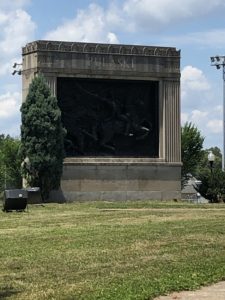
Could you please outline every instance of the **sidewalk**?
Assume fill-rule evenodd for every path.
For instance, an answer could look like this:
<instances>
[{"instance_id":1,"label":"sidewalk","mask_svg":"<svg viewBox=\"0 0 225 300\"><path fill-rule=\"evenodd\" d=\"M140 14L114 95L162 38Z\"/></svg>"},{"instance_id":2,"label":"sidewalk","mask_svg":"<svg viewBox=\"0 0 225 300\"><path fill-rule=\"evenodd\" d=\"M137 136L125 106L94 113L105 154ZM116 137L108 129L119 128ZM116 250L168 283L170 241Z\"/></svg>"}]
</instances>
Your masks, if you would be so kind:
<instances>
[{"instance_id":1,"label":"sidewalk","mask_svg":"<svg viewBox=\"0 0 225 300\"><path fill-rule=\"evenodd\" d=\"M157 300L225 300L225 281L223 281L216 284L214 284L210 286L204 287L199 290L193 291L175 292L167 296L161 296L157 298L154 299Z\"/></svg>"}]
</instances>

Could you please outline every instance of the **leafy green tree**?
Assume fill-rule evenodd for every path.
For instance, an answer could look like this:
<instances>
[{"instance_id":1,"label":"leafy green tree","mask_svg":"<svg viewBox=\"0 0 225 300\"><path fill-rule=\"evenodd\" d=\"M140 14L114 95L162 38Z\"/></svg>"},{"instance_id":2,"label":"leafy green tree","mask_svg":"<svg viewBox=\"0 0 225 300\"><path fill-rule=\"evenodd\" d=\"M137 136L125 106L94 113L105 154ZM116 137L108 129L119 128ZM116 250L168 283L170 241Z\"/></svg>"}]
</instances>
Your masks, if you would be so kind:
<instances>
[{"instance_id":1,"label":"leafy green tree","mask_svg":"<svg viewBox=\"0 0 225 300\"><path fill-rule=\"evenodd\" d=\"M213 169L212 172L207 168L203 168L205 169L201 169L201 171L198 176L198 180L200 180L202 184L198 186L197 190L200 194L211 202L215 202L224 201L225 197L225 174L221 169Z\"/></svg>"},{"instance_id":2,"label":"leafy green tree","mask_svg":"<svg viewBox=\"0 0 225 300\"><path fill-rule=\"evenodd\" d=\"M22 183L21 170L21 159L19 153L19 151L21 143L19 139L10 137L9 135L5 136L6 135L0 135L0 190L2 191L6 188L21 188Z\"/></svg>"},{"instance_id":3,"label":"leafy green tree","mask_svg":"<svg viewBox=\"0 0 225 300\"><path fill-rule=\"evenodd\" d=\"M23 174L29 186L36 186L40 187L43 199L46 200L49 196L50 191L59 187L62 170L64 151L64 137L65 133L61 121L61 112L58 106L56 98L51 95L51 92L43 76L36 76L30 85L28 94L26 100L22 105L21 110L22 115L21 138L21 150L23 162Z\"/></svg>"},{"instance_id":4,"label":"leafy green tree","mask_svg":"<svg viewBox=\"0 0 225 300\"><path fill-rule=\"evenodd\" d=\"M204 154L202 159L198 166L198 168L196 172L196 177L201 181L201 185L199 185L198 189L197 189L200 194L211 202L216 202L224 200L225 196L225 174L223 170L222 172L222 155L220 149L217 147L211 147L211 148L204 150ZM211 169L208 161L208 157L209 151L212 151L215 156L215 160L213 164L213 168Z\"/></svg>"},{"instance_id":5,"label":"leafy green tree","mask_svg":"<svg viewBox=\"0 0 225 300\"><path fill-rule=\"evenodd\" d=\"M211 148L203 150L203 155L201 160L198 165L196 173L196 175L197 177L200 171L201 174L202 169L207 168L205 169L209 169L210 165L209 167L208 155L211 150L214 155L215 155L215 160L213 164L213 168L216 169L222 169L222 155L220 149L217 147L211 147Z\"/></svg>"},{"instance_id":6,"label":"leafy green tree","mask_svg":"<svg viewBox=\"0 0 225 300\"><path fill-rule=\"evenodd\" d=\"M220 199L225 199L225 173L221 170L222 166L222 156L219 147L212 147L209 149L203 150L204 137L202 137L200 131L191 123L186 123L182 128L181 143L182 163L183 161L182 174L182 188L188 180L190 175L195 176L201 183L196 189L201 195L212 202L217 202L222 200ZM208 158L209 151L213 152L215 156L215 160L213 166L212 173L209 165Z\"/></svg>"},{"instance_id":7,"label":"leafy green tree","mask_svg":"<svg viewBox=\"0 0 225 300\"><path fill-rule=\"evenodd\" d=\"M202 151L203 147L204 138L201 134L199 130L191 123L186 122L181 131L181 154L183 166L182 167L182 178L181 183L183 188L185 184L186 184L189 178L190 174L195 175L195 173L198 167L200 161L201 161L204 154L203 149Z\"/></svg>"}]
</instances>

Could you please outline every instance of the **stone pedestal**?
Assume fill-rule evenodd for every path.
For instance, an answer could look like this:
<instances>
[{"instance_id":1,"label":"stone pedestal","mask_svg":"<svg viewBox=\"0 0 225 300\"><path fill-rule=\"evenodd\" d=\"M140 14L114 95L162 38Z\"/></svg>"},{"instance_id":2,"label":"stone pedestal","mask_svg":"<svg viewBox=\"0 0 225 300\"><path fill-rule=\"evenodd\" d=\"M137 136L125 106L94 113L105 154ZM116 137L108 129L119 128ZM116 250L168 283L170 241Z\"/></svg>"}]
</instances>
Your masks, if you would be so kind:
<instances>
[{"instance_id":1,"label":"stone pedestal","mask_svg":"<svg viewBox=\"0 0 225 300\"><path fill-rule=\"evenodd\" d=\"M180 199L180 164L174 163L167 164L152 160L146 159L87 159L67 158L64 163L64 169L61 185L64 196L68 201L79 200L106 200L110 201L123 200L163 200Z\"/></svg>"}]
</instances>

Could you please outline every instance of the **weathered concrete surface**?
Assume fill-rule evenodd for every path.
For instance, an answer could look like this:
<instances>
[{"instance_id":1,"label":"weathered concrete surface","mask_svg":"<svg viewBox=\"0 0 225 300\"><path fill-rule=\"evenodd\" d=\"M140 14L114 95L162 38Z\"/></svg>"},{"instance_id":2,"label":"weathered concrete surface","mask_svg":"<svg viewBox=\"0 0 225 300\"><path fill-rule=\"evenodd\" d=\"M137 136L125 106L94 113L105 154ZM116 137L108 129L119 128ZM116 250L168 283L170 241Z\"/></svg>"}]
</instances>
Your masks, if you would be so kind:
<instances>
[{"instance_id":1,"label":"weathered concrete surface","mask_svg":"<svg viewBox=\"0 0 225 300\"><path fill-rule=\"evenodd\" d=\"M108 201L131 200L163 200L180 199L180 164L169 163L171 164L152 162L135 162L135 159L129 161L129 163L122 160L119 162L112 161L107 163L103 162L101 163L99 159L95 160L94 157L85 163L83 159L81 164L79 158L65 159L63 174L61 182L61 189L65 199L68 201L80 200L104 200Z\"/></svg>"},{"instance_id":2,"label":"weathered concrete surface","mask_svg":"<svg viewBox=\"0 0 225 300\"><path fill-rule=\"evenodd\" d=\"M225 298L225 281L223 281L218 283L210 286L204 287L200 289L195 291L191 291L175 292L169 295L156 298L155 300L224 300Z\"/></svg>"}]
</instances>

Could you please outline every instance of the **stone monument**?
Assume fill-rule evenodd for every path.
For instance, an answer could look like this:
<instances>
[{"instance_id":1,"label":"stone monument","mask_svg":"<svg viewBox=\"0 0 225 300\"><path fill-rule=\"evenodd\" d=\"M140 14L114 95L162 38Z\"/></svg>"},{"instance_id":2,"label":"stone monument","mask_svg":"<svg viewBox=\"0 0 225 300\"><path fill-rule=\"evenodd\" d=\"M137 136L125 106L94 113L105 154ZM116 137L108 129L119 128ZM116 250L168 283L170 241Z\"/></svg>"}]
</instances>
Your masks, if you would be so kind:
<instances>
[{"instance_id":1,"label":"stone monument","mask_svg":"<svg viewBox=\"0 0 225 300\"><path fill-rule=\"evenodd\" d=\"M180 51L172 47L165 47L87 43L52 41L45 41L41 40L29 43L22 49L23 61L23 101L25 101L29 85L36 74L43 74L54 96L56 96L62 113L62 122L67 131L65 142L66 157L64 161L63 174L61 181L61 193L52 193L53 198L63 197L66 201L81 200L144 200L157 199L161 200L180 199L181 195L180 188L181 158L180 151Z\"/></svg>"}]
</instances>

